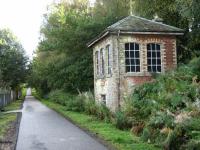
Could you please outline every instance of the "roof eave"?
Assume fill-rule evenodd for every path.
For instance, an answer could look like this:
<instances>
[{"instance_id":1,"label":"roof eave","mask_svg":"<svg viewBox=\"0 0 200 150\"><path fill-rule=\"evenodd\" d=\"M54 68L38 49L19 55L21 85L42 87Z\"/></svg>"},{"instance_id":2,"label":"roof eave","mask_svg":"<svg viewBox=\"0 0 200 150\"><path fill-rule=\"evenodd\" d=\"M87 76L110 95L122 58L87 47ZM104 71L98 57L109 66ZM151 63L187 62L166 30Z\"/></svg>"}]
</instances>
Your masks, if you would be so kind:
<instances>
[{"instance_id":1,"label":"roof eave","mask_svg":"<svg viewBox=\"0 0 200 150\"><path fill-rule=\"evenodd\" d=\"M184 35L184 33L182 32L164 32L152 31L148 32L140 31L121 31L120 30L120 34L142 34L146 35L150 34L157 35ZM117 31L113 31L109 33L113 34L118 34L119 32Z\"/></svg>"},{"instance_id":2,"label":"roof eave","mask_svg":"<svg viewBox=\"0 0 200 150\"><path fill-rule=\"evenodd\" d=\"M120 31L106 31L104 32L99 36L87 44L87 46L90 48L91 47L96 43L105 37L109 34L136 34L151 35L173 35L177 36L180 35L184 35L184 33L180 31L181 32L155 32L157 31L153 32L149 32L133 31L122 31L118 30Z\"/></svg>"},{"instance_id":3,"label":"roof eave","mask_svg":"<svg viewBox=\"0 0 200 150\"><path fill-rule=\"evenodd\" d=\"M98 35L98 37L94 39L90 42L87 44L88 48L92 47L94 44L100 40L105 37L109 34L109 31L107 31L103 32L102 35L101 33L99 37Z\"/></svg>"}]
</instances>

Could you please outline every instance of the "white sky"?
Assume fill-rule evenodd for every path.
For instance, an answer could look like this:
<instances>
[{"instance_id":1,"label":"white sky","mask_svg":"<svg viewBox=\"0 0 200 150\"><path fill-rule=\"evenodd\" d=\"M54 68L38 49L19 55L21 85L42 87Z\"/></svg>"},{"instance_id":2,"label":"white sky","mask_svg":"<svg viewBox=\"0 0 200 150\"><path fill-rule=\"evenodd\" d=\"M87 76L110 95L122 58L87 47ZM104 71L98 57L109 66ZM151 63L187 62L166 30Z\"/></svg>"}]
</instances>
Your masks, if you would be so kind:
<instances>
[{"instance_id":1,"label":"white sky","mask_svg":"<svg viewBox=\"0 0 200 150\"><path fill-rule=\"evenodd\" d=\"M43 14L45 13L47 9L47 5L52 3L55 0L0 0L0 28L9 28L18 38L26 51L26 53L31 59L32 57L33 52L36 48L39 40L39 33L43 18ZM90 0L92 4L96 0Z\"/></svg>"},{"instance_id":2,"label":"white sky","mask_svg":"<svg viewBox=\"0 0 200 150\"><path fill-rule=\"evenodd\" d=\"M17 36L20 41L25 49L28 56L31 57L33 52L37 46L40 28L42 21L43 14L46 12L47 5L51 3L54 0L0 0L0 28L7 28L11 29L13 33Z\"/></svg>"}]
</instances>

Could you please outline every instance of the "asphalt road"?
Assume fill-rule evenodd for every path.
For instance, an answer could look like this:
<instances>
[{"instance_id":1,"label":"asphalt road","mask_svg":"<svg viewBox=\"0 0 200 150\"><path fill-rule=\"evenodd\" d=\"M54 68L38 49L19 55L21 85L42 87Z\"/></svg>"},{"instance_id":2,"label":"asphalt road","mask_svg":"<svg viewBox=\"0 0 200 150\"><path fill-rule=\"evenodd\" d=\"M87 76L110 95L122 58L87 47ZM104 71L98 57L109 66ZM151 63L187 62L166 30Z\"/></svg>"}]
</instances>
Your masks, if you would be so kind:
<instances>
[{"instance_id":1,"label":"asphalt road","mask_svg":"<svg viewBox=\"0 0 200 150\"><path fill-rule=\"evenodd\" d=\"M86 133L61 116L57 113L47 107L33 97L31 96L27 96L24 105L22 112L22 118L20 126L19 135L17 145L17 150L107 150L107 148L94 139Z\"/></svg>"}]
</instances>

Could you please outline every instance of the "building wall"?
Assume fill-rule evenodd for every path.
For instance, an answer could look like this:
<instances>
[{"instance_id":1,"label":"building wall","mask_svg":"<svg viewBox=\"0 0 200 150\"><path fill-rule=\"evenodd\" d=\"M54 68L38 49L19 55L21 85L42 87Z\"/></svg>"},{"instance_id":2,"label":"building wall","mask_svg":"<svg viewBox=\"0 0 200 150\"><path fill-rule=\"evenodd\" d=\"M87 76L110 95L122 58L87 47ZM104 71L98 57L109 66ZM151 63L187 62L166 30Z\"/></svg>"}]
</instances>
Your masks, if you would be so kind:
<instances>
[{"instance_id":1,"label":"building wall","mask_svg":"<svg viewBox=\"0 0 200 150\"><path fill-rule=\"evenodd\" d=\"M177 66L176 53L176 37L174 36L154 35L125 35L119 37L119 42L120 62L120 101L121 105L123 104L123 100L132 92L137 85L143 84L143 83L152 81L152 76L147 70L147 44L150 43L155 43L160 44L161 48L161 58L162 72L160 73L165 73L166 71L174 68ZM131 42L135 42L139 44L140 46L140 62L141 68L140 72L134 73L126 73L125 70L125 55L124 51L125 47L125 43L129 43Z\"/></svg>"},{"instance_id":2,"label":"building wall","mask_svg":"<svg viewBox=\"0 0 200 150\"><path fill-rule=\"evenodd\" d=\"M119 101L118 94L119 96L118 88L119 86L117 81L116 80L116 75L118 71L117 66L118 61L116 58L117 52L118 52L116 48L116 42L113 41L117 39L114 39L113 36L109 36L109 37L100 42L94 47L93 52L94 71L94 88L95 100L99 103L101 103L102 99L101 100L101 95L106 95L106 104L111 110L115 111L115 108L118 108L118 99ZM103 76L101 75L97 75L96 72L97 72L95 56L96 51L101 51L99 50L103 48L104 50L104 62L105 62L104 66L105 70L105 74ZM110 45L111 50L113 55L112 54L111 61L112 62L111 65L112 69L110 70L112 71L111 75L108 75L107 71L107 67L108 65L106 59L107 61L107 53L105 49L107 45Z\"/></svg>"},{"instance_id":3,"label":"building wall","mask_svg":"<svg viewBox=\"0 0 200 150\"><path fill-rule=\"evenodd\" d=\"M96 44L93 51L94 65L94 83L95 99L99 102L101 102L101 94L106 95L106 104L111 110L115 111L119 106L119 105L123 105L123 100L133 91L136 86L144 83L145 82L150 82L152 79L151 74L147 70L147 43L156 43L161 45L161 58L162 72L160 73L165 73L166 71L176 67L177 63L176 58L176 36L152 35L122 35L118 36L116 35L112 35L102 40L97 44ZM126 73L125 68L125 43L129 43L134 41L140 45L140 72L134 73ZM111 47L112 53L113 54L112 59L112 75L107 75L106 70L104 76L97 76L96 71L95 52L100 50L101 48L105 48L108 43ZM107 56L104 52L105 68L107 68L107 62L106 64Z\"/></svg>"}]
</instances>

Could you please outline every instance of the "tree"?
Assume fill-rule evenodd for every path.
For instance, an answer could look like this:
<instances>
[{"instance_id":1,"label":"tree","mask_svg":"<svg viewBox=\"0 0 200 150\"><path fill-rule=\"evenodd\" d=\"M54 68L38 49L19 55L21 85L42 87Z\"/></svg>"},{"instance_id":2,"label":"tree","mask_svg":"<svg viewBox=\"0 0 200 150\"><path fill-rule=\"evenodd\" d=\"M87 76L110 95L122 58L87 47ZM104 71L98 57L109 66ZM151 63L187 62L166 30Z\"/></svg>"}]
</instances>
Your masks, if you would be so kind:
<instances>
[{"instance_id":1,"label":"tree","mask_svg":"<svg viewBox=\"0 0 200 150\"><path fill-rule=\"evenodd\" d=\"M0 30L0 74L0 86L1 88L10 87L13 89L16 89L20 84L24 82L26 73L26 69L27 57L26 59L24 50L21 45L16 39L12 33L7 29L2 29L4 30Z\"/></svg>"}]
</instances>

